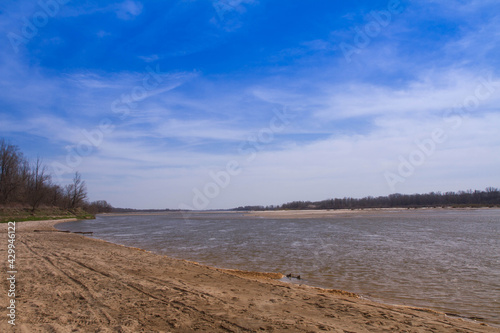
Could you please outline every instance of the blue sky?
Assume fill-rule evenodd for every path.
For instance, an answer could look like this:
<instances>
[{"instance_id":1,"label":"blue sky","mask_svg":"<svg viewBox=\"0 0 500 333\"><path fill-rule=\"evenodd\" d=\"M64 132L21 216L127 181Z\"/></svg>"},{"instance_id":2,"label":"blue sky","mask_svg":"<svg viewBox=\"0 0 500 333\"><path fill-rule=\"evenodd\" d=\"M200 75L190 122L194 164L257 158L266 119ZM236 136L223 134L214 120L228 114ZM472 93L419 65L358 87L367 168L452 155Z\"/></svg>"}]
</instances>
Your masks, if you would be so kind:
<instances>
[{"instance_id":1,"label":"blue sky","mask_svg":"<svg viewBox=\"0 0 500 333\"><path fill-rule=\"evenodd\" d=\"M500 33L500 4L496 1L335 1L195 0L173 1L69 1L65 0L5 1L0 4L0 136L19 146L30 159L42 156L56 180L64 185L78 169L87 181L90 200L107 199L113 206L140 208L228 208L244 205L270 205L296 200L319 200L336 197L474 189L500 185Z\"/></svg>"}]
</instances>

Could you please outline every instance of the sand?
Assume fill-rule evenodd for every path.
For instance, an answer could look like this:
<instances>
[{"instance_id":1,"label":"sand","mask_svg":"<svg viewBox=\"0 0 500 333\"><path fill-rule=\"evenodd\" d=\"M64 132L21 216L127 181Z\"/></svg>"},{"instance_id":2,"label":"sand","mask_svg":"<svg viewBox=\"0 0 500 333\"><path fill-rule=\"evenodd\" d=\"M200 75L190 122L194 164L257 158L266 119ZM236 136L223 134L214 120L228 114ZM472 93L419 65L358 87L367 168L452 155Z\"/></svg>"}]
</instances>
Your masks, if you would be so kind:
<instances>
[{"instance_id":1,"label":"sand","mask_svg":"<svg viewBox=\"0 0 500 333\"><path fill-rule=\"evenodd\" d=\"M407 212L438 211L446 210L453 211L461 211L465 210L467 211L481 209L490 209L488 208L428 208L424 207L422 208L413 209L403 208L378 208L356 209L346 209L324 210L284 210L262 211L252 211L244 212L245 215L256 217L278 219L282 218L285 219L294 219L317 218L331 218L345 216L350 216L354 215L359 216L364 214L368 215L379 214L384 214L396 212Z\"/></svg>"},{"instance_id":2,"label":"sand","mask_svg":"<svg viewBox=\"0 0 500 333\"><path fill-rule=\"evenodd\" d=\"M0 225L0 254L1 262L0 305L3 310L0 322L0 332L300 332L500 332L500 328L447 316L430 310L380 304L359 298L354 294L286 283L271 279L280 275L222 270L85 237L81 235L57 232L52 226L59 221L17 223L16 238L16 326L7 323L8 285L5 277L7 270L7 224Z\"/></svg>"}]
</instances>

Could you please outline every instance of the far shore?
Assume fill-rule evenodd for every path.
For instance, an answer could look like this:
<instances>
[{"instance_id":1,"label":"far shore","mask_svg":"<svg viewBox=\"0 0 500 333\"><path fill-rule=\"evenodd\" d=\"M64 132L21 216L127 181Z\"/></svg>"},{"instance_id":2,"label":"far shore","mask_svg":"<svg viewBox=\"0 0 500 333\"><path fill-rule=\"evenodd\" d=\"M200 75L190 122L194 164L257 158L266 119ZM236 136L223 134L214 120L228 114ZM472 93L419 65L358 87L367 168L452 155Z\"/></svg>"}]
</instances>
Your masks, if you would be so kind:
<instances>
[{"instance_id":1,"label":"far shore","mask_svg":"<svg viewBox=\"0 0 500 333\"><path fill-rule=\"evenodd\" d=\"M499 207L492 208L486 207L474 208L466 207L468 208L440 207L421 207L417 208L377 208L355 209L321 210L281 210L259 211L250 211L245 213L251 216L272 218L325 218L343 215L377 214L378 213L405 212L434 211L432 210L440 211L444 210L457 211L468 211L482 209L500 209Z\"/></svg>"},{"instance_id":2,"label":"far shore","mask_svg":"<svg viewBox=\"0 0 500 333\"><path fill-rule=\"evenodd\" d=\"M108 213L102 213L97 215L110 216L156 216L176 214L182 214L184 218L188 219L199 214L237 214L256 217L277 218L322 218L335 217L341 215L368 214L400 212L408 212L429 211L436 210L440 211L444 210L461 211L500 209L500 207L462 207L458 208L454 207L429 207L407 208L398 208L376 208L354 209L327 209L321 210L317 209L305 210L246 210L239 211L235 210L177 211L176 210L156 211L138 211L130 212Z\"/></svg>"},{"instance_id":3,"label":"far shore","mask_svg":"<svg viewBox=\"0 0 500 333\"><path fill-rule=\"evenodd\" d=\"M454 332L500 332L500 328L492 327L485 324L453 317L428 309L386 305L359 298L356 294L282 282L272 279L280 277L279 273L262 273L220 269L156 254L74 234L58 232L53 226L66 220L16 223L16 332L87 332L91 331L114 332L190 332L194 331L215 332ZM0 256L7 259L7 224L1 224L0 229ZM9 303L7 282L0 283L0 305L5 309ZM0 332L15 332L4 316L0 324ZM320 213L308 211L311 217Z\"/></svg>"}]
</instances>

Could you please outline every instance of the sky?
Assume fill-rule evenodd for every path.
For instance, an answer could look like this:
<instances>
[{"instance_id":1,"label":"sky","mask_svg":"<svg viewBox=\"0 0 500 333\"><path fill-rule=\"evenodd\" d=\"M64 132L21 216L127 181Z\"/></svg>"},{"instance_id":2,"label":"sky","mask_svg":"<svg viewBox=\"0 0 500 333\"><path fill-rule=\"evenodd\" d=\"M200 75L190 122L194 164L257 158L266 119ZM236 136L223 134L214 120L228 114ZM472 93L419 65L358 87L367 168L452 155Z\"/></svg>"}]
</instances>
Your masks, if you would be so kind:
<instances>
[{"instance_id":1,"label":"sky","mask_svg":"<svg viewBox=\"0 0 500 333\"><path fill-rule=\"evenodd\" d=\"M291 201L440 191L444 192L500 186L500 4L497 0L331 1L261 0L84 1L52 0L31 1L3 0L0 4L0 137L18 146L30 160L40 155L57 183L68 184L77 170L86 181L90 200L106 200L116 207L171 209L223 209L249 205L276 205Z\"/></svg>"}]
</instances>

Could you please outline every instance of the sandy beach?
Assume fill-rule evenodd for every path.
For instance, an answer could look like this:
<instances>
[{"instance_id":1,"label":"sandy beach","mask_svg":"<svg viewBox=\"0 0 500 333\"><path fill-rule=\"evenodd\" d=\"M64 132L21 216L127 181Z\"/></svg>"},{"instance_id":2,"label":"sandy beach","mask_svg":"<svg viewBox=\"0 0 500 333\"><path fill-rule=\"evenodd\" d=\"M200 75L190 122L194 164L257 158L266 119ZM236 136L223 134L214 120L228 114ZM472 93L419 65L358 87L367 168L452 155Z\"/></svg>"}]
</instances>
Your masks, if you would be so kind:
<instances>
[{"instance_id":1,"label":"sandy beach","mask_svg":"<svg viewBox=\"0 0 500 333\"><path fill-rule=\"evenodd\" d=\"M53 226L61 221L16 223L16 326L7 323L6 308L9 303L7 273L7 224L0 225L0 257L2 261L2 282L0 286L0 304L3 309L0 332L236 332L449 332L500 332L500 328L452 317L430 310L380 304L359 298L354 294L286 283L270 278L280 276L257 273L222 270L89 238L76 234L57 232Z\"/></svg>"}]
</instances>

